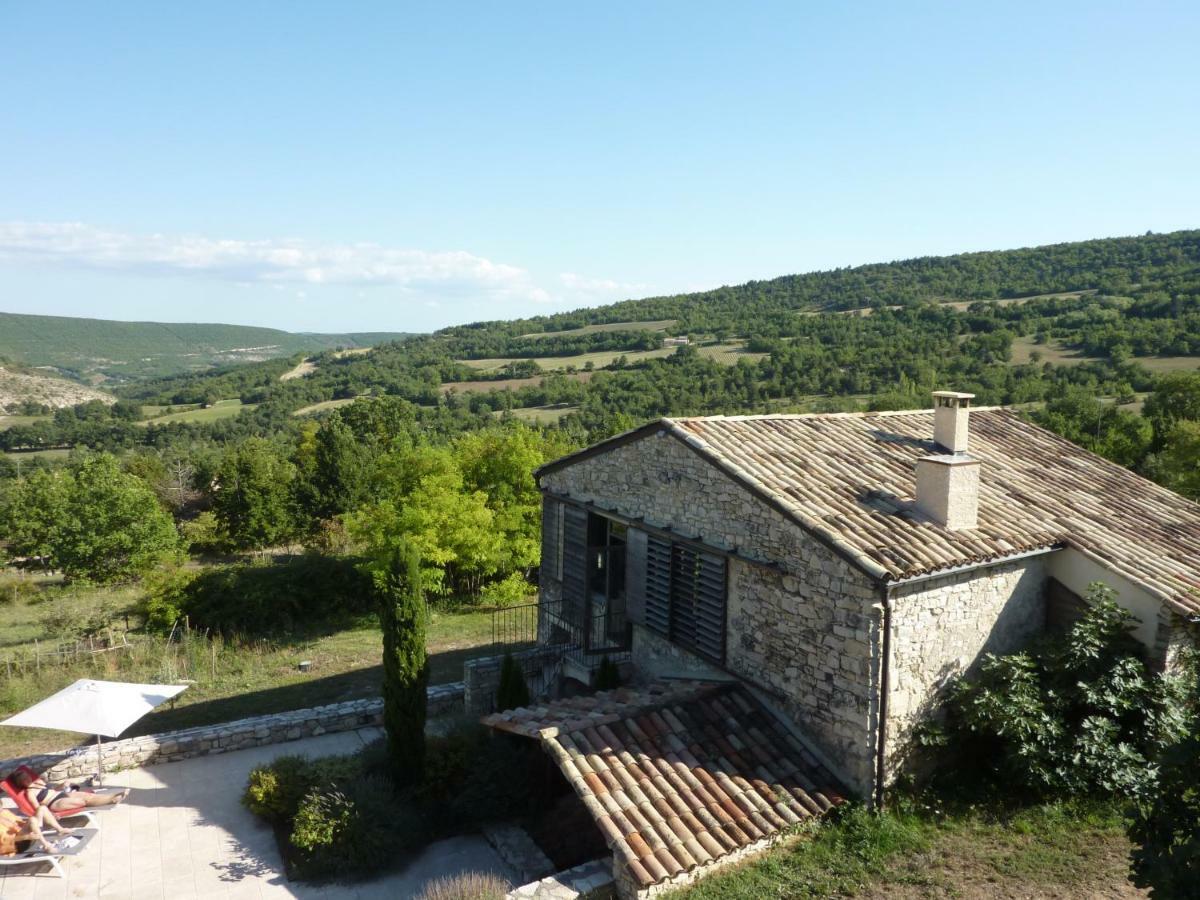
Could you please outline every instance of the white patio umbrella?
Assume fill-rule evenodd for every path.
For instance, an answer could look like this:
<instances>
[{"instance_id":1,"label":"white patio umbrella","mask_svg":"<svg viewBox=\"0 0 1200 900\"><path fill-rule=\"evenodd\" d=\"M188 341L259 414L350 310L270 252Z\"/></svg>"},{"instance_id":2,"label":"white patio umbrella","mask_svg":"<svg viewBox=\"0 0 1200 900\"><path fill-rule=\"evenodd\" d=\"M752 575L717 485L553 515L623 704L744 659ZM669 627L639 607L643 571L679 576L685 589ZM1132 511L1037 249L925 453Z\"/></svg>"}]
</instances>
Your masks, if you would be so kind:
<instances>
[{"instance_id":1,"label":"white patio umbrella","mask_svg":"<svg viewBox=\"0 0 1200 900\"><path fill-rule=\"evenodd\" d=\"M116 737L153 709L184 691L188 685L139 684L81 679L57 693L20 713L2 721L0 725L48 728L96 735L98 760L97 783L102 781L102 736Z\"/></svg>"}]
</instances>

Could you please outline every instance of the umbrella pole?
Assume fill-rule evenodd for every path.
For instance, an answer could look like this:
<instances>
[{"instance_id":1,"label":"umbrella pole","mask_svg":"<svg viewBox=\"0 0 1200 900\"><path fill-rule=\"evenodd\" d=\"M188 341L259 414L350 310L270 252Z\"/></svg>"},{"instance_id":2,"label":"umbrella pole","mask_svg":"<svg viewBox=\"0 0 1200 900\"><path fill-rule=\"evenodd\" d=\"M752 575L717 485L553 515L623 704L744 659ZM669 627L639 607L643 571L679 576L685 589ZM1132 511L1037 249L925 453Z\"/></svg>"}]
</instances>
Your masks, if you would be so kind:
<instances>
[{"instance_id":1,"label":"umbrella pole","mask_svg":"<svg viewBox=\"0 0 1200 900\"><path fill-rule=\"evenodd\" d=\"M97 767L96 786L101 788L103 777L103 753L101 735L96 734L97 748Z\"/></svg>"}]
</instances>

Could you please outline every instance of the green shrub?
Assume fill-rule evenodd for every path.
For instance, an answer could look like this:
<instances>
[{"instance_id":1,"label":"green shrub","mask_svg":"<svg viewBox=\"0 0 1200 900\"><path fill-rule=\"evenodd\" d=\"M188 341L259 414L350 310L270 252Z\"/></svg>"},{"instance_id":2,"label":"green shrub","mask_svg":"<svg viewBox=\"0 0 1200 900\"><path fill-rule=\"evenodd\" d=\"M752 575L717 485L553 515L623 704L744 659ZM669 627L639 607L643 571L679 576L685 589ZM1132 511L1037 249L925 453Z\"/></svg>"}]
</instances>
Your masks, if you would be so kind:
<instances>
[{"instance_id":1,"label":"green shrub","mask_svg":"<svg viewBox=\"0 0 1200 900\"><path fill-rule=\"evenodd\" d=\"M327 789L334 785L346 784L358 777L362 770L362 759L355 755L336 755L313 759L298 755L285 755L252 770L242 800L244 805L255 814L275 824L285 824L296 816L304 797L315 789Z\"/></svg>"},{"instance_id":2,"label":"green shrub","mask_svg":"<svg viewBox=\"0 0 1200 900\"><path fill-rule=\"evenodd\" d=\"M449 877L437 879L428 884L416 900L504 900L508 889L508 884L504 879L490 873L471 872Z\"/></svg>"},{"instance_id":3,"label":"green shrub","mask_svg":"<svg viewBox=\"0 0 1200 900\"><path fill-rule=\"evenodd\" d=\"M25 579L0 579L0 606L22 603L27 603L37 596L38 590L35 584Z\"/></svg>"},{"instance_id":4,"label":"green shrub","mask_svg":"<svg viewBox=\"0 0 1200 900\"><path fill-rule=\"evenodd\" d=\"M229 634L264 634L301 630L372 613L371 580L360 572L353 561L311 554L273 565L239 565L216 567L195 574L182 572L153 582L141 606L149 628L167 632L178 618L186 614L192 626Z\"/></svg>"},{"instance_id":5,"label":"green shrub","mask_svg":"<svg viewBox=\"0 0 1200 900\"><path fill-rule=\"evenodd\" d=\"M187 589L197 577L198 573L180 568L162 568L147 575L143 582L145 594L138 604L147 629L159 632L169 632L185 613Z\"/></svg>"},{"instance_id":6,"label":"green shrub","mask_svg":"<svg viewBox=\"0 0 1200 900\"><path fill-rule=\"evenodd\" d=\"M383 642L383 673L384 724L392 765L392 774L398 784L410 785L420 780L425 756L425 729L429 667L426 652L425 627L428 613L421 588L420 555L412 544L404 543L396 551L386 571L376 573L375 580Z\"/></svg>"},{"instance_id":7,"label":"green shrub","mask_svg":"<svg viewBox=\"0 0 1200 900\"><path fill-rule=\"evenodd\" d=\"M600 691L611 690L620 686L620 675L618 666L606 655L601 661L595 677L595 690Z\"/></svg>"},{"instance_id":8,"label":"green shrub","mask_svg":"<svg viewBox=\"0 0 1200 900\"><path fill-rule=\"evenodd\" d=\"M500 710L507 710L527 706L531 700L525 676L520 664L510 653L506 652L502 661L496 698L496 707Z\"/></svg>"},{"instance_id":9,"label":"green shrub","mask_svg":"<svg viewBox=\"0 0 1200 900\"><path fill-rule=\"evenodd\" d=\"M482 590L480 594L480 602L481 606L500 607L508 607L520 605L527 602L534 589L521 573L512 573L505 578L487 585Z\"/></svg>"},{"instance_id":10,"label":"green shrub","mask_svg":"<svg viewBox=\"0 0 1200 900\"><path fill-rule=\"evenodd\" d=\"M1161 748L1179 738L1183 720L1178 686L1172 678L1151 675L1142 658L1140 644L1132 637L1133 617L1114 601L1112 591L1097 582L1088 590L1089 609L1069 630L1032 651L1004 656L986 655L977 677L957 683L951 696L947 734L962 763L957 774L986 773L995 777L995 786L1039 796L1074 795L1103 795L1138 800L1154 787L1155 770L1150 761Z\"/></svg>"},{"instance_id":11,"label":"green shrub","mask_svg":"<svg viewBox=\"0 0 1200 900\"><path fill-rule=\"evenodd\" d=\"M416 849L427 840L425 821L415 808L400 801L390 780L376 775L363 775L353 780L335 787L316 787L305 795L296 813L290 841L299 852L298 867L305 878L319 880L359 878L370 875L394 863L399 856Z\"/></svg>"}]
</instances>

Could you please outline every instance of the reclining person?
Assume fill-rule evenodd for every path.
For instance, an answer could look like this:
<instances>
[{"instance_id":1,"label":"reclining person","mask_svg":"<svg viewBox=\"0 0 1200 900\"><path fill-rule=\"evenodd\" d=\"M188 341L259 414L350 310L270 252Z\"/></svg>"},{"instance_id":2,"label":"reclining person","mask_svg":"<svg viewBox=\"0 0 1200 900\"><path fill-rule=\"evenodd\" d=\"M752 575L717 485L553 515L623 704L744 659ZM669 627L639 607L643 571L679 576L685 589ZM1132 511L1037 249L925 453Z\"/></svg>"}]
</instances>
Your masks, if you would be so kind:
<instances>
[{"instance_id":1,"label":"reclining person","mask_svg":"<svg viewBox=\"0 0 1200 900\"><path fill-rule=\"evenodd\" d=\"M11 856L25 852L35 846L49 853L54 852L54 847L47 841L42 830L43 826L53 829L60 836L76 833L61 825L50 810L43 807L39 808L36 815L29 817L19 817L7 808L0 808L0 856Z\"/></svg>"},{"instance_id":2,"label":"reclining person","mask_svg":"<svg viewBox=\"0 0 1200 900\"><path fill-rule=\"evenodd\" d=\"M41 776L34 777L24 770L19 770L10 776L10 780L13 785L24 792L31 805L39 809L44 808L61 817L68 817L72 813L83 809L114 805L118 804L128 796L129 788L109 795L81 790L74 784L50 786Z\"/></svg>"}]
</instances>

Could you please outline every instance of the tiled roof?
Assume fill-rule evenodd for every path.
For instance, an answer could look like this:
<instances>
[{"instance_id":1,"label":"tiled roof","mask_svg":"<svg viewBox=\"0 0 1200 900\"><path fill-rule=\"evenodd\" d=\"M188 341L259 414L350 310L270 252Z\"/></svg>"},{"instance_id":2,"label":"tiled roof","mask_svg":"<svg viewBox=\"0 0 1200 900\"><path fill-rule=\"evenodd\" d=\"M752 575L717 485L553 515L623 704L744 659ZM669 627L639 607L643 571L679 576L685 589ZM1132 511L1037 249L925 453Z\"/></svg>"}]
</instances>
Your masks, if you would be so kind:
<instances>
[{"instance_id":1,"label":"tiled roof","mask_svg":"<svg viewBox=\"0 0 1200 900\"><path fill-rule=\"evenodd\" d=\"M483 719L491 727L539 738L596 821L610 847L644 888L710 863L806 819L824 814L844 799L831 774L743 687L733 683L678 682L657 684L641 689L626 688L498 714Z\"/></svg>"},{"instance_id":2,"label":"tiled roof","mask_svg":"<svg viewBox=\"0 0 1200 900\"><path fill-rule=\"evenodd\" d=\"M1003 409L975 409L970 412L969 454L982 462L978 528L951 531L917 514L914 508L916 459L935 452L932 410L898 413L708 417L665 419L612 441L631 440L644 431L666 430L765 498L877 579L894 581L1059 545L1072 546L1174 606L1181 613L1200 614L1200 506ZM546 467L550 469L609 446L606 442Z\"/></svg>"}]
</instances>

